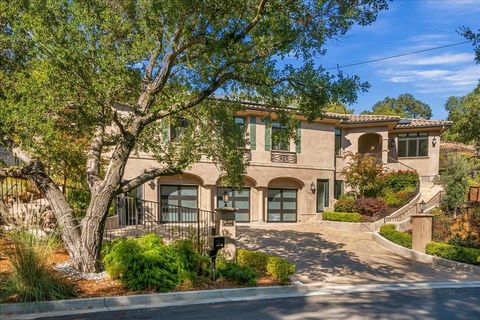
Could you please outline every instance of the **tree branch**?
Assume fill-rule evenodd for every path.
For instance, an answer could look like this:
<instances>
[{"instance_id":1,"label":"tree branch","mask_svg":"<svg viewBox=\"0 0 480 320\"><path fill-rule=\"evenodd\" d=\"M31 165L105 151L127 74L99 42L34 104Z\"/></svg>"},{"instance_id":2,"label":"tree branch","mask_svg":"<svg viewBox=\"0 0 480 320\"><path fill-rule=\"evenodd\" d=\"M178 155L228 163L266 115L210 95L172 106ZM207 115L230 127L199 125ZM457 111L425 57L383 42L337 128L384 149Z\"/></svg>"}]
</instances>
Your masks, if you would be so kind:
<instances>
[{"instance_id":1,"label":"tree branch","mask_svg":"<svg viewBox=\"0 0 480 320\"><path fill-rule=\"evenodd\" d=\"M102 150L104 143L104 137L105 129L103 124L98 124L95 130L94 136L92 140L89 151L87 155L86 170L87 181L91 189L100 179L100 161Z\"/></svg>"},{"instance_id":2,"label":"tree branch","mask_svg":"<svg viewBox=\"0 0 480 320\"><path fill-rule=\"evenodd\" d=\"M155 169L146 170L140 175L135 178L125 182L121 184L118 193L125 193L157 177L164 176L169 176L183 173L182 171L177 169L171 168L153 168Z\"/></svg>"}]
</instances>

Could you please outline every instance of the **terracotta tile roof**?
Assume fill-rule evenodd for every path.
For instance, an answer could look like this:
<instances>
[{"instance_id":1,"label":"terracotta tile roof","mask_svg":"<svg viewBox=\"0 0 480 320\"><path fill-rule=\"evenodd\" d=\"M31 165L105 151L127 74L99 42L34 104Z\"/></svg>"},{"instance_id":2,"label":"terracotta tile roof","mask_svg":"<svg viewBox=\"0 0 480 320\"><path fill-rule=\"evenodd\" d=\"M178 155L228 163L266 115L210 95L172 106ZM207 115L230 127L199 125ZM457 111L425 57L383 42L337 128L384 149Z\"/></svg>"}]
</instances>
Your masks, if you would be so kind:
<instances>
[{"instance_id":1,"label":"terracotta tile roof","mask_svg":"<svg viewBox=\"0 0 480 320\"><path fill-rule=\"evenodd\" d=\"M398 116L384 115L357 115L351 114L353 115L349 115L349 119L345 122L349 123L353 123L372 122L385 122L396 121L394 122L400 121L400 117Z\"/></svg>"},{"instance_id":2,"label":"terracotta tile roof","mask_svg":"<svg viewBox=\"0 0 480 320\"><path fill-rule=\"evenodd\" d=\"M452 121L436 120L414 119L401 119L401 121L396 125L396 129L408 128L427 127L452 126L453 122Z\"/></svg>"}]
</instances>

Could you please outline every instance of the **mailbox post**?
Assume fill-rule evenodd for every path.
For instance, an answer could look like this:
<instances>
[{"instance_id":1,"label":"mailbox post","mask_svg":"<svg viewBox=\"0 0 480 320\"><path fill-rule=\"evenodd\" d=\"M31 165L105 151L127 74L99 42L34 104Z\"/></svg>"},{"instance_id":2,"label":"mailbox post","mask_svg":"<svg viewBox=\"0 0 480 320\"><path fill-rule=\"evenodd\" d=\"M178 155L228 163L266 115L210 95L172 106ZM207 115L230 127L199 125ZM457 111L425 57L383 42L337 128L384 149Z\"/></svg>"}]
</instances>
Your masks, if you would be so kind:
<instances>
[{"instance_id":1,"label":"mailbox post","mask_svg":"<svg viewBox=\"0 0 480 320\"><path fill-rule=\"evenodd\" d=\"M219 236L213 236L209 238L209 244L211 249L209 253L210 256L212 261L212 273L211 278L214 282L216 279L216 260L217 254L220 249L224 248L225 244L225 237Z\"/></svg>"},{"instance_id":2,"label":"mailbox post","mask_svg":"<svg viewBox=\"0 0 480 320\"><path fill-rule=\"evenodd\" d=\"M236 234L235 217L235 213L237 209L230 207L223 207L221 208L217 208L216 211L215 227L217 236L225 237L225 242L223 250L223 254L226 260L234 260L236 255Z\"/></svg>"}]
</instances>

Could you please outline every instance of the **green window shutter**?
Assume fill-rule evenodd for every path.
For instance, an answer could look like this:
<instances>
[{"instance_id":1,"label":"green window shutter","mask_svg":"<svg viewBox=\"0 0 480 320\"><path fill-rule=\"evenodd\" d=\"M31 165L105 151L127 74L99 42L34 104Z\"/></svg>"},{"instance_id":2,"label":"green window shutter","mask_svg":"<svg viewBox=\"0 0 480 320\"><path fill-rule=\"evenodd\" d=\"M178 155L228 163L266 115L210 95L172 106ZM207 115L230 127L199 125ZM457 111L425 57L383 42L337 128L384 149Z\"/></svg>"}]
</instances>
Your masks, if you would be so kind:
<instances>
[{"instance_id":1,"label":"green window shutter","mask_svg":"<svg viewBox=\"0 0 480 320\"><path fill-rule=\"evenodd\" d=\"M297 137L296 144L296 153L301 153L301 122L299 122L297 126L296 133L296 139Z\"/></svg>"},{"instance_id":2,"label":"green window shutter","mask_svg":"<svg viewBox=\"0 0 480 320\"><path fill-rule=\"evenodd\" d=\"M254 116L250 116L250 149L252 150L256 150L256 117Z\"/></svg>"},{"instance_id":3,"label":"green window shutter","mask_svg":"<svg viewBox=\"0 0 480 320\"><path fill-rule=\"evenodd\" d=\"M271 149L271 126L267 123L265 123L265 141L264 143L265 147L265 151L270 151Z\"/></svg>"},{"instance_id":4,"label":"green window shutter","mask_svg":"<svg viewBox=\"0 0 480 320\"><path fill-rule=\"evenodd\" d=\"M168 125L163 128L162 129L162 142L167 143L169 140L169 127Z\"/></svg>"}]
</instances>

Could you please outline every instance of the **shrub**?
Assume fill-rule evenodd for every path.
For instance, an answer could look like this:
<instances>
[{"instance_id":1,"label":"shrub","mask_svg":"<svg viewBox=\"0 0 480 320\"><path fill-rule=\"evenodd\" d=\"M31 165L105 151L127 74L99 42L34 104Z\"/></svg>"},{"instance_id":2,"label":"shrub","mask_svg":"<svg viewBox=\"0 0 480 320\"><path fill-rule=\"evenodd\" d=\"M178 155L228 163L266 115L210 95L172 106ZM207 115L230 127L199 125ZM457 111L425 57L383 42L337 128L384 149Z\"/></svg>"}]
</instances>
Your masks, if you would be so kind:
<instances>
[{"instance_id":1,"label":"shrub","mask_svg":"<svg viewBox=\"0 0 480 320\"><path fill-rule=\"evenodd\" d=\"M441 173L440 179L443 185L446 193L441 203L449 209L456 210L466 202L466 197L469 186L468 178L470 173L470 169L468 161L465 157L453 154L447 156L445 170Z\"/></svg>"},{"instance_id":2,"label":"shrub","mask_svg":"<svg viewBox=\"0 0 480 320\"><path fill-rule=\"evenodd\" d=\"M362 216L358 213L342 212L324 212L323 215L323 219L326 220L332 221L353 222L359 222L362 220Z\"/></svg>"},{"instance_id":3,"label":"shrub","mask_svg":"<svg viewBox=\"0 0 480 320\"><path fill-rule=\"evenodd\" d=\"M260 273L266 272L266 268L268 260L271 256L265 253L258 251L252 251L241 249L237 251L237 263L242 266L246 266L250 267Z\"/></svg>"},{"instance_id":4,"label":"shrub","mask_svg":"<svg viewBox=\"0 0 480 320\"><path fill-rule=\"evenodd\" d=\"M253 286L256 285L258 278L258 274L255 270L250 267L246 266L242 266L236 263L232 262L223 262L218 267L218 273L220 276L233 281L238 284Z\"/></svg>"},{"instance_id":5,"label":"shrub","mask_svg":"<svg viewBox=\"0 0 480 320\"><path fill-rule=\"evenodd\" d=\"M395 225L389 224L391 225L385 225L380 228L380 235L381 235L385 238L397 244L407 248L411 248L412 246L412 238L410 234L402 232L395 230Z\"/></svg>"},{"instance_id":6,"label":"shrub","mask_svg":"<svg viewBox=\"0 0 480 320\"><path fill-rule=\"evenodd\" d=\"M361 196L369 196L374 197L380 194L383 187L383 165L378 162L377 157L366 154L359 154L361 153L354 154L351 152L346 152L344 158L349 159L346 166L342 172L345 178L345 183L353 189L357 190Z\"/></svg>"},{"instance_id":7,"label":"shrub","mask_svg":"<svg viewBox=\"0 0 480 320\"><path fill-rule=\"evenodd\" d=\"M356 200L354 199L356 198L350 195L341 195L337 201L335 202L334 207L335 211L340 212L355 212L355 208L354 210Z\"/></svg>"},{"instance_id":8,"label":"shrub","mask_svg":"<svg viewBox=\"0 0 480 320\"><path fill-rule=\"evenodd\" d=\"M396 172L391 172L384 175L384 179L385 187L389 189L395 193L402 191L406 189L411 189L415 190L419 181L419 177L417 173L412 171L398 171Z\"/></svg>"},{"instance_id":9,"label":"shrub","mask_svg":"<svg viewBox=\"0 0 480 320\"><path fill-rule=\"evenodd\" d=\"M409 201L415 190L415 188L409 187L406 188L400 191L396 192L391 189L387 189L384 193L383 198L388 206L393 207L399 207L405 205Z\"/></svg>"},{"instance_id":10,"label":"shrub","mask_svg":"<svg viewBox=\"0 0 480 320\"><path fill-rule=\"evenodd\" d=\"M453 245L435 242L431 242L426 245L426 253L432 255L440 257L447 259L466 263L476 265L480 265L480 249L471 248Z\"/></svg>"},{"instance_id":11,"label":"shrub","mask_svg":"<svg viewBox=\"0 0 480 320\"><path fill-rule=\"evenodd\" d=\"M289 282L289 277L293 275L295 271L295 265L289 262L288 260L277 257L271 256L268 260L266 268L267 272L277 281L282 284L285 284Z\"/></svg>"},{"instance_id":12,"label":"shrub","mask_svg":"<svg viewBox=\"0 0 480 320\"><path fill-rule=\"evenodd\" d=\"M119 279L129 290L156 290L162 292L172 290L181 282L183 273L182 265L177 254L172 246L165 246L159 236L155 235L148 235L138 239L127 238L116 242L105 256L103 260L107 272L113 279Z\"/></svg>"},{"instance_id":13,"label":"shrub","mask_svg":"<svg viewBox=\"0 0 480 320\"><path fill-rule=\"evenodd\" d=\"M237 251L237 262L240 266L249 267L253 269L259 273L259 274L266 273L270 274L276 281L282 284L288 283L289 277L293 275L295 271L295 265L291 263L286 259L270 255L262 252L245 250L242 249Z\"/></svg>"},{"instance_id":14,"label":"shrub","mask_svg":"<svg viewBox=\"0 0 480 320\"><path fill-rule=\"evenodd\" d=\"M355 210L360 213L367 216L374 216L381 215L387 212L387 206L384 200L380 198L360 198L356 200L355 206Z\"/></svg>"},{"instance_id":15,"label":"shrub","mask_svg":"<svg viewBox=\"0 0 480 320\"><path fill-rule=\"evenodd\" d=\"M10 233L14 248L9 254L13 270L4 283L2 283L0 289L1 295L0 300L10 300L13 295L15 300L23 302L65 299L75 297L75 291L72 285L60 277L49 267L47 259L57 245L55 239L50 237L45 239L40 239L30 233L22 231L15 231Z\"/></svg>"},{"instance_id":16,"label":"shrub","mask_svg":"<svg viewBox=\"0 0 480 320\"><path fill-rule=\"evenodd\" d=\"M173 248L176 253L178 259L181 266L181 268L184 273L182 278L187 278L193 280L198 276L210 276L210 261L209 257L203 256L198 253L194 250L194 243L190 240L180 240L173 243Z\"/></svg>"}]
</instances>

